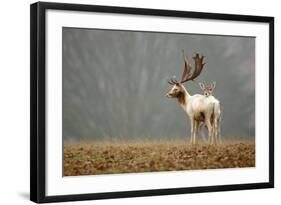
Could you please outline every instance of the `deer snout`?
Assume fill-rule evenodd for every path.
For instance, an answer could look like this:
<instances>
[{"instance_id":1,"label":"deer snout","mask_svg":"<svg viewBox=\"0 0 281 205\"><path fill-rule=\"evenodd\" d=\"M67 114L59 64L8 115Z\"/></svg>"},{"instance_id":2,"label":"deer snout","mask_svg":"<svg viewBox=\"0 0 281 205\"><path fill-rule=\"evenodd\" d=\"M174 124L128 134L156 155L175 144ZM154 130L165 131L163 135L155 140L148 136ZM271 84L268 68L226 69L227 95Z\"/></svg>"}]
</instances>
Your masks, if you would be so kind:
<instances>
[{"instance_id":1,"label":"deer snout","mask_svg":"<svg viewBox=\"0 0 281 205\"><path fill-rule=\"evenodd\" d=\"M169 98L173 97L172 96L170 92L168 92L168 94L167 92L165 96Z\"/></svg>"}]
</instances>

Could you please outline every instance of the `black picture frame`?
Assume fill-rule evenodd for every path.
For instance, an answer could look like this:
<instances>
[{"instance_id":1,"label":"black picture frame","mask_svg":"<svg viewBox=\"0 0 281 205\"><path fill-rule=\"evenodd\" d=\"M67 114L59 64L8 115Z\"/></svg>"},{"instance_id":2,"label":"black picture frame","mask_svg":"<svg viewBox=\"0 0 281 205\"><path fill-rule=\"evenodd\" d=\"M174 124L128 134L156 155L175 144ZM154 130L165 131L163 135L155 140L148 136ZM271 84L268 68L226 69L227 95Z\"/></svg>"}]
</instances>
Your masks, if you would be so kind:
<instances>
[{"instance_id":1,"label":"black picture frame","mask_svg":"<svg viewBox=\"0 0 281 205\"><path fill-rule=\"evenodd\" d=\"M251 189L270 188L274 188L274 18L272 17L210 13L164 10L137 8L115 7L91 5L56 3L39 2L30 5L30 111L30 200L39 203L84 200L91 200L115 198L150 196L159 195L182 194L204 192L239 190ZM78 11L125 14L132 15L146 15L153 16L189 18L202 19L227 20L232 21L261 22L269 25L269 94L269 163L268 167L269 171L269 181L260 183L236 184L213 186L162 189L113 192L66 195L46 196L46 134L46 79L46 66L45 51L46 47L45 43L46 31L46 11L49 9L57 10Z\"/></svg>"}]
</instances>

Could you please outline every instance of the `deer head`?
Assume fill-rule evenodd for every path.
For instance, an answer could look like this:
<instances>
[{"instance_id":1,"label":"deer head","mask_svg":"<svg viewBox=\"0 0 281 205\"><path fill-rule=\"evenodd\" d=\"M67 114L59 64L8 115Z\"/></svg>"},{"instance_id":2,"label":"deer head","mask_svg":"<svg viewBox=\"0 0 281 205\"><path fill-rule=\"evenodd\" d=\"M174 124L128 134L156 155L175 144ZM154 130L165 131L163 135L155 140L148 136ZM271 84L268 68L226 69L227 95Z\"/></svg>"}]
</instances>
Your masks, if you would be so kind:
<instances>
[{"instance_id":1,"label":"deer head","mask_svg":"<svg viewBox=\"0 0 281 205\"><path fill-rule=\"evenodd\" d=\"M204 94L204 96L208 97L208 96L212 95L214 89L216 85L216 82L214 82L210 85L209 85L205 83L199 83L199 85Z\"/></svg>"},{"instance_id":2,"label":"deer head","mask_svg":"<svg viewBox=\"0 0 281 205\"><path fill-rule=\"evenodd\" d=\"M197 52L193 58L195 65L193 73L191 75L191 71L192 67L188 60L187 56L185 54L183 50L184 62L184 70L183 72L181 81L174 79L173 78L168 81L169 84L173 85L172 89L166 94L167 97L176 98L180 97L180 96L184 90L184 88L182 84L185 82L192 80L192 81L199 76L205 64L203 61L204 60L204 56L201 56L201 58Z\"/></svg>"}]
</instances>

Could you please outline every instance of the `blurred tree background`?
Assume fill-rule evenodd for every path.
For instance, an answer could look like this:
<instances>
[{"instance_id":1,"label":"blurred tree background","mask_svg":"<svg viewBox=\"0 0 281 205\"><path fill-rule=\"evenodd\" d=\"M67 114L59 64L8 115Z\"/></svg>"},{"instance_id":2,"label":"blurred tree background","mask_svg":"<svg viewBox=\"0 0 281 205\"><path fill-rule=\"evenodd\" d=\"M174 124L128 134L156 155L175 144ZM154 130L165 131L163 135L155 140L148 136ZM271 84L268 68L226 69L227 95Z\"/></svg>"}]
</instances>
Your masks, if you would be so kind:
<instances>
[{"instance_id":1,"label":"blurred tree background","mask_svg":"<svg viewBox=\"0 0 281 205\"><path fill-rule=\"evenodd\" d=\"M131 139L145 139L187 138L190 134L190 123L185 113L179 106L175 100L166 98L165 94L171 87L166 80L175 75L180 79L184 65L182 49L186 50L190 61L195 52L205 55L207 63L202 73L195 82L186 82L185 86L190 94L202 93L197 82L209 82L216 81L217 85L213 94L221 101L222 117L222 137L254 137L255 133L255 37L249 37L184 34L102 30L92 29L64 28L62 32L63 40L63 140L101 140L126 138Z\"/></svg>"}]
</instances>

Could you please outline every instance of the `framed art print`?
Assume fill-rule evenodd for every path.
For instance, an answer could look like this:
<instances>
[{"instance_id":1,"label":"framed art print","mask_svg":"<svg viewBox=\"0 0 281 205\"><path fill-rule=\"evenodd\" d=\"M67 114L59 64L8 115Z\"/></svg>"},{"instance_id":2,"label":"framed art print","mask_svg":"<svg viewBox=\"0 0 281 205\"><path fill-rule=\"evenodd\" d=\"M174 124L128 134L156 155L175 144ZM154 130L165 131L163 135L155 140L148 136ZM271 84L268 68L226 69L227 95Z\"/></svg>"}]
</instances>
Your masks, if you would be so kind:
<instances>
[{"instance_id":1,"label":"framed art print","mask_svg":"<svg viewBox=\"0 0 281 205\"><path fill-rule=\"evenodd\" d=\"M31 200L38 203L176 194L266 188L274 188L274 17L237 15L104 6L39 2L31 5L31 139L30 196Z\"/></svg>"}]
</instances>

